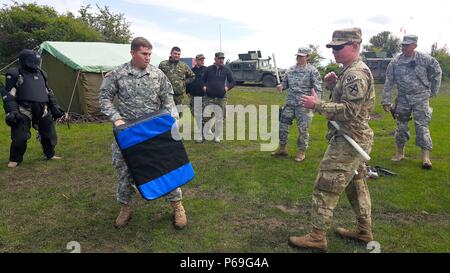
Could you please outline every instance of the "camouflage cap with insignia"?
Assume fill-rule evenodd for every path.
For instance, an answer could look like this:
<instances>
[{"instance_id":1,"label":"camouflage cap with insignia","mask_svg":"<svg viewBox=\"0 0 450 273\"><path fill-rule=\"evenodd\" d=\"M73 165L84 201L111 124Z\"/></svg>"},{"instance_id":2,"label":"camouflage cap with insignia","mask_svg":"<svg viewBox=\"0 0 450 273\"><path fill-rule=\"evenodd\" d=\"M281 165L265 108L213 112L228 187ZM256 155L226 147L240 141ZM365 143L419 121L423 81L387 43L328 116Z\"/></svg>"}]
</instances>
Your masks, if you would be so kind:
<instances>
[{"instance_id":1,"label":"camouflage cap with insignia","mask_svg":"<svg viewBox=\"0 0 450 273\"><path fill-rule=\"evenodd\" d=\"M403 38L402 45L417 44L418 38L418 36L414 35L405 35Z\"/></svg>"},{"instance_id":2,"label":"camouflage cap with insignia","mask_svg":"<svg viewBox=\"0 0 450 273\"><path fill-rule=\"evenodd\" d=\"M205 59L205 56L203 54L200 54L196 55L196 57L197 60L204 59Z\"/></svg>"},{"instance_id":3,"label":"camouflage cap with insignia","mask_svg":"<svg viewBox=\"0 0 450 273\"><path fill-rule=\"evenodd\" d=\"M336 46L347 44L352 42L356 42L361 43L362 41L362 36L361 29L359 28L350 28L348 29L334 30L332 37L332 41L325 46L329 48Z\"/></svg>"},{"instance_id":4,"label":"camouflage cap with insignia","mask_svg":"<svg viewBox=\"0 0 450 273\"><path fill-rule=\"evenodd\" d=\"M307 56L311 54L311 52L310 48L302 47L300 48L299 48L296 54L296 56Z\"/></svg>"},{"instance_id":5,"label":"camouflage cap with insignia","mask_svg":"<svg viewBox=\"0 0 450 273\"><path fill-rule=\"evenodd\" d=\"M225 56L223 52L217 52L216 54L215 52L215 57L218 58L225 58Z\"/></svg>"}]
</instances>

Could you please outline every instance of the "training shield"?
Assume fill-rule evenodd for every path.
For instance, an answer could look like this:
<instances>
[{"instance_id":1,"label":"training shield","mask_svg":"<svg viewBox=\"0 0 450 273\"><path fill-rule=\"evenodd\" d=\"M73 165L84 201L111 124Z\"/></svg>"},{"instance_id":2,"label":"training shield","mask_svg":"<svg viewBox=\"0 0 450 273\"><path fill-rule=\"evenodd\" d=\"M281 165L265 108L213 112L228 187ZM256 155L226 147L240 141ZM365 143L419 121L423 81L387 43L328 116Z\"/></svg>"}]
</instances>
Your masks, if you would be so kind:
<instances>
[{"instance_id":1,"label":"training shield","mask_svg":"<svg viewBox=\"0 0 450 273\"><path fill-rule=\"evenodd\" d=\"M149 200L153 200L162 196L185 184L194 178L194 170L192 165L189 161L185 148L181 140L177 140L172 137L172 126L174 131L178 132L175 120L168 111L163 110L151 114L147 116L120 126L114 127L114 135L137 188L144 199Z\"/></svg>"}]
</instances>

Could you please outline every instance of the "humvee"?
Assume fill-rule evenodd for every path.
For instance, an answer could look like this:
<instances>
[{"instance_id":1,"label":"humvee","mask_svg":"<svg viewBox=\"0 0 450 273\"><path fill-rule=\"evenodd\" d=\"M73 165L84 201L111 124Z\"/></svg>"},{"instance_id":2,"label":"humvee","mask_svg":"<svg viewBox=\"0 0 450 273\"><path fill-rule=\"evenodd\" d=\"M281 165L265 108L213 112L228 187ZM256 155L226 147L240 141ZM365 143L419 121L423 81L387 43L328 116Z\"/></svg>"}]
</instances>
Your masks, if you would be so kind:
<instances>
[{"instance_id":1,"label":"humvee","mask_svg":"<svg viewBox=\"0 0 450 273\"><path fill-rule=\"evenodd\" d=\"M241 84L245 82L254 82L262 84L265 87L273 87L277 85L277 81L275 69L270 63L272 58L262 59L260 51L249 51L246 53L238 54L239 59L234 61L227 61L226 65L232 72L235 80L237 84ZM287 69L282 69L278 68L278 72L280 77L280 81L281 81Z\"/></svg>"},{"instance_id":2,"label":"humvee","mask_svg":"<svg viewBox=\"0 0 450 273\"><path fill-rule=\"evenodd\" d=\"M362 60L370 69L373 75L375 81L378 82L383 83L385 80L385 76L387 68L388 65L393 58L390 58L386 57L386 52L363 52L362 56L363 56Z\"/></svg>"}]
</instances>

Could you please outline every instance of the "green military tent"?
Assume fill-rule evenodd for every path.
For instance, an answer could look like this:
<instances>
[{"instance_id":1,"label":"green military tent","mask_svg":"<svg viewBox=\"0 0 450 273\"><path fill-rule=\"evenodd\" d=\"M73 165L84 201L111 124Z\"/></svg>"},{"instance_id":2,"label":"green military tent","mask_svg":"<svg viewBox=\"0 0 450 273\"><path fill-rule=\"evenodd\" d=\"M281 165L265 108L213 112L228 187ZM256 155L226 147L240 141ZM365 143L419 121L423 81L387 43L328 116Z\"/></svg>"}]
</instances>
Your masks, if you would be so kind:
<instances>
[{"instance_id":1,"label":"green military tent","mask_svg":"<svg viewBox=\"0 0 450 273\"><path fill-rule=\"evenodd\" d=\"M54 92L60 105L66 110L81 114L100 115L99 94L99 89L104 76L109 71L115 67L131 60L130 49L130 44L118 44L94 42L52 42L48 41L40 44L40 50L42 58L42 69L48 73L48 78L49 86ZM151 61L151 65L158 66L162 58L153 53Z\"/></svg>"}]
</instances>

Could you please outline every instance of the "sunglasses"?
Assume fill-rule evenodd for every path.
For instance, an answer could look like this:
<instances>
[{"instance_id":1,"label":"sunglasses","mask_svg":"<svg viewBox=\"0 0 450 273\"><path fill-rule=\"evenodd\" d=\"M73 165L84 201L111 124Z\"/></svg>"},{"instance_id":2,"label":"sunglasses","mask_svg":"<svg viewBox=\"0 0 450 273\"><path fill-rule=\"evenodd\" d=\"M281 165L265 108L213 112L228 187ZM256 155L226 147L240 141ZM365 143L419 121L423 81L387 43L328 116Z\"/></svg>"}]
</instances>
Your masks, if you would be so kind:
<instances>
[{"instance_id":1,"label":"sunglasses","mask_svg":"<svg viewBox=\"0 0 450 273\"><path fill-rule=\"evenodd\" d=\"M339 51L343 49L346 45L351 45L352 43L353 42L349 42L347 43L346 43L342 45L333 46L331 47L333 50L334 51Z\"/></svg>"}]
</instances>

